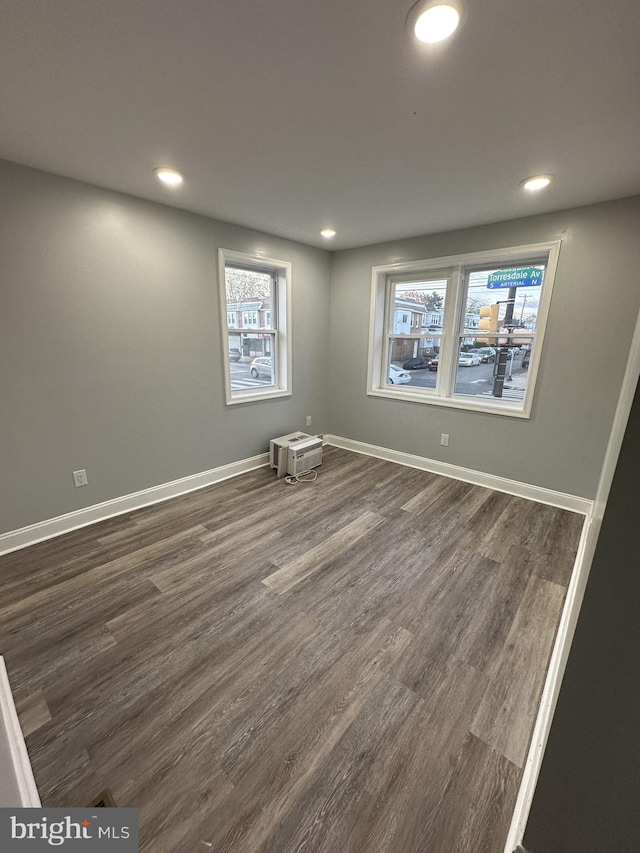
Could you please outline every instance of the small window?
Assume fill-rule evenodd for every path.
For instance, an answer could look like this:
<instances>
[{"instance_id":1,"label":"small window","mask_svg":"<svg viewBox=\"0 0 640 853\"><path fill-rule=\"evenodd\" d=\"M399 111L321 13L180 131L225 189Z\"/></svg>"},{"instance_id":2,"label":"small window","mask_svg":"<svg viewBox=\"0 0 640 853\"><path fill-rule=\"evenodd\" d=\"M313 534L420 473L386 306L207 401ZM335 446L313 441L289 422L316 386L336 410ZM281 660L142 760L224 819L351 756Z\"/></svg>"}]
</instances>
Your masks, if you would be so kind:
<instances>
[{"instance_id":1,"label":"small window","mask_svg":"<svg viewBox=\"0 0 640 853\"><path fill-rule=\"evenodd\" d=\"M368 387L370 395L529 417L560 243L550 243L374 268ZM406 371L411 378L400 385L388 379L395 369ZM413 317L412 322L404 322L404 317Z\"/></svg>"},{"instance_id":2,"label":"small window","mask_svg":"<svg viewBox=\"0 0 640 853\"><path fill-rule=\"evenodd\" d=\"M219 251L220 265L220 289L222 305L222 316L228 320L223 326L223 354L226 378L226 403L230 404L289 395L291 377L290 334L289 326L291 265L287 262L258 258L223 249Z\"/></svg>"}]
</instances>

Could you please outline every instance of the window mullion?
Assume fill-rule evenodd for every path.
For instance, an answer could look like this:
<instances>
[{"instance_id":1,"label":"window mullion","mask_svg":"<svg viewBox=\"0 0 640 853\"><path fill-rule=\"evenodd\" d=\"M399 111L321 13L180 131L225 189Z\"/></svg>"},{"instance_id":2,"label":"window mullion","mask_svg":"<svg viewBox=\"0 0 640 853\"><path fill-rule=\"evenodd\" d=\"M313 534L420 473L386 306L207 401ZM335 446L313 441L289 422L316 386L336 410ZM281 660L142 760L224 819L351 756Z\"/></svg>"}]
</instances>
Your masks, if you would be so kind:
<instances>
[{"instance_id":1,"label":"window mullion","mask_svg":"<svg viewBox=\"0 0 640 853\"><path fill-rule=\"evenodd\" d=\"M461 275L459 269L454 269L449 278L447 288L448 298L445 308L441 341L441 353L442 369L438 370L439 375L435 393L442 397L449 397L455 382L455 375L457 367L457 341L456 336L460 306L460 289Z\"/></svg>"}]
</instances>

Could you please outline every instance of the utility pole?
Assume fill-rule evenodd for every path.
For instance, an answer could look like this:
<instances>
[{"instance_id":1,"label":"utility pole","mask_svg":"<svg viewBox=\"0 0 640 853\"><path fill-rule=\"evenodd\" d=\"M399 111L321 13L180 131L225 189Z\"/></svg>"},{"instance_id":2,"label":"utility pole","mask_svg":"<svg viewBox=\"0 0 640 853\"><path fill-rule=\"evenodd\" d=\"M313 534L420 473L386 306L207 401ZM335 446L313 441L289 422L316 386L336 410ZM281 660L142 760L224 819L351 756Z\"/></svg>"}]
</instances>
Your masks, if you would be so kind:
<instances>
[{"instance_id":1,"label":"utility pole","mask_svg":"<svg viewBox=\"0 0 640 853\"><path fill-rule=\"evenodd\" d=\"M494 379L493 396L500 398L502 397L509 351L509 343L511 343L511 337L507 337L507 345L498 346L498 355ZM514 306L516 294L516 288L509 288L505 316L503 324L507 329L509 333L513 326L513 320Z\"/></svg>"}]
</instances>

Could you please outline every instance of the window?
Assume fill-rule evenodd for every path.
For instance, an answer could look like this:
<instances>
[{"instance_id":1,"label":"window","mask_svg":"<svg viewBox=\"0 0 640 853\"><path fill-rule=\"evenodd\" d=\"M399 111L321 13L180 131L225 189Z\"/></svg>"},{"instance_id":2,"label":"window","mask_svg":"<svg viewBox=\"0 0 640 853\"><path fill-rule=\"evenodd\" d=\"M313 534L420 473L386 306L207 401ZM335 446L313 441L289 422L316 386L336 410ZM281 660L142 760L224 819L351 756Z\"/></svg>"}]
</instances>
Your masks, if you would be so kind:
<instances>
[{"instance_id":1,"label":"window","mask_svg":"<svg viewBox=\"0 0 640 853\"><path fill-rule=\"evenodd\" d=\"M560 243L550 243L374 268L373 272L368 391L369 395L525 417L529 417ZM412 381L402 385L390 383L388 378L393 367L408 371Z\"/></svg>"},{"instance_id":2,"label":"window","mask_svg":"<svg viewBox=\"0 0 640 853\"><path fill-rule=\"evenodd\" d=\"M222 324L223 358L225 373L226 403L232 404L284 396L291 394L290 313L291 266L288 262L255 257L227 250L219 249L221 316L227 320Z\"/></svg>"}]
</instances>

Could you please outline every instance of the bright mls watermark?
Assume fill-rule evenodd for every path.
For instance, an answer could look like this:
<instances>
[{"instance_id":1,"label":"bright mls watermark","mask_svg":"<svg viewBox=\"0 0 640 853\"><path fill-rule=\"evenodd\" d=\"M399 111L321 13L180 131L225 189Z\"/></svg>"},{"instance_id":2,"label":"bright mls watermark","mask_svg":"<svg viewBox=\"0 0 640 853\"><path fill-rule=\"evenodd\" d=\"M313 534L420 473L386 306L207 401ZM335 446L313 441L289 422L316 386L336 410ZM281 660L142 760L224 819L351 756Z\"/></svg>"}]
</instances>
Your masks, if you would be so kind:
<instances>
[{"instance_id":1,"label":"bright mls watermark","mask_svg":"<svg viewBox=\"0 0 640 853\"><path fill-rule=\"evenodd\" d=\"M138 810L133 808L82 809L40 808L1 808L0 813L0 851L8 853L35 853L57 849L81 853L138 853Z\"/></svg>"}]
</instances>

